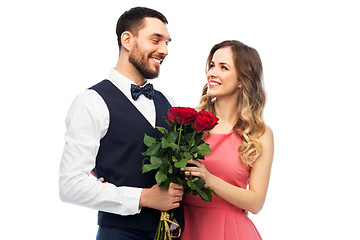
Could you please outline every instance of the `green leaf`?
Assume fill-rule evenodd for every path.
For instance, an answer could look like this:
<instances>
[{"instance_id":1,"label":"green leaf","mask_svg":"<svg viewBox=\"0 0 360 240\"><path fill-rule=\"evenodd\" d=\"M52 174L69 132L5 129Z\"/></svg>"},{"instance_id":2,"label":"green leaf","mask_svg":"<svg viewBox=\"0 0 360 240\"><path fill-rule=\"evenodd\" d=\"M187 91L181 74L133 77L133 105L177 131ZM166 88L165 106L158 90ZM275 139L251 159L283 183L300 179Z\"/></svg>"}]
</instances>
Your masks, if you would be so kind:
<instances>
[{"instance_id":1,"label":"green leaf","mask_svg":"<svg viewBox=\"0 0 360 240\"><path fill-rule=\"evenodd\" d=\"M176 168L185 168L187 163L192 157L191 153L187 152L184 152L184 158L181 160L176 162L174 165Z\"/></svg>"},{"instance_id":2,"label":"green leaf","mask_svg":"<svg viewBox=\"0 0 360 240\"><path fill-rule=\"evenodd\" d=\"M188 187L189 185L193 191L197 191L197 193L199 189L200 190L196 185L197 184L194 184L195 179L193 179L190 175L190 177L187 182L188 183Z\"/></svg>"},{"instance_id":3,"label":"green leaf","mask_svg":"<svg viewBox=\"0 0 360 240\"><path fill-rule=\"evenodd\" d=\"M204 143L203 138L203 134L196 134L194 138L195 139L195 143L196 145L200 145L200 144Z\"/></svg>"},{"instance_id":4,"label":"green leaf","mask_svg":"<svg viewBox=\"0 0 360 240\"><path fill-rule=\"evenodd\" d=\"M179 149L180 151L180 147L175 143L172 143L171 141L170 145L172 148L173 149L178 151Z\"/></svg>"},{"instance_id":5,"label":"green leaf","mask_svg":"<svg viewBox=\"0 0 360 240\"><path fill-rule=\"evenodd\" d=\"M191 188L192 184L192 182L189 178L187 181L187 185Z\"/></svg>"},{"instance_id":6,"label":"green leaf","mask_svg":"<svg viewBox=\"0 0 360 240\"><path fill-rule=\"evenodd\" d=\"M142 173L145 173L158 168L158 166L151 164L144 164L142 168Z\"/></svg>"},{"instance_id":7,"label":"green leaf","mask_svg":"<svg viewBox=\"0 0 360 240\"><path fill-rule=\"evenodd\" d=\"M174 156L172 156L172 161L174 162L178 162L179 160Z\"/></svg>"},{"instance_id":8,"label":"green leaf","mask_svg":"<svg viewBox=\"0 0 360 240\"><path fill-rule=\"evenodd\" d=\"M190 149L191 154L192 152L194 154L199 152L197 151L199 151L197 146L196 145L194 146Z\"/></svg>"},{"instance_id":9,"label":"green leaf","mask_svg":"<svg viewBox=\"0 0 360 240\"><path fill-rule=\"evenodd\" d=\"M167 175L165 175L162 171L158 171L155 176L156 182L159 183L163 182L167 180Z\"/></svg>"},{"instance_id":10,"label":"green leaf","mask_svg":"<svg viewBox=\"0 0 360 240\"><path fill-rule=\"evenodd\" d=\"M192 191L192 195L197 196L195 195L199 195L199 193L195 191Z\"/></svg>"},{"instance_id":11,"label":"green leaf","mask_svg":"<svg viewBox=\"0 0 360 240\"><path fill-rule=\"evenodd\" d=\"M146 156L151 156L156 154L156 152L157 154L161 146L161 143L156 143L154 144L153 144L147 148L149 149L145 150L147 151L142 154Z\"/></svg>"},{"instance_id":12,"label":"green leaf","mask_svg":"<svg viewBox=\"0 0 360 240\"><path fill-rule=\"evenodd\" d=\"M188 152L184 152L184 155L185 159L190 160L192 158L192 154Z\"/></svg>"},{"instance_id":13,"label":"green leaf","mask_svg":"<svg viewBox=\"0 0 360 240\"><path fill-rule=\"evenodd\" d=\"M204 185L205 187L205 180L203 179L196 179L196 181L194 181L194 183L197 187L201 189Z\"/></svg>"},{"instance_id":14,"label":"green leaf","mask_svg":"<svg viewBox=\"0 0 360 240\"><path fill-rule=\"evenodd\" d=\"M169 168L169 164L167 163L163 164L162 164L159 169L163 174L167 175Z\"/></svg>"},{"instance_id":15,"label":"green leaf","mask_svg":"<svg viewBox=\"0 0 360 240\"><path fill-rule=\"evenodd\" d=\"M175 143L177 138L178 138L178 134L179 136L178 132L173 131L172 133L171 131L167 138L170 143Z\"/></svg>"},{"instance_id":16,"label":"green leaf","mask_svg":"<svg viewBox=\"0 0 360 240\"><path fill-rule=\"evenodd\" d=\"M203 188L202 191L203 194L201 194L199 193L201 198L205 201L210 202L212 201L212 190L209 188Z\"/></svg>"},{"instance_id":17,"label":"green leaf","mask_svg":"<svg viewBox=\"0 0 360 240\"><path fill-rule=\"evenodd\" d=\"M202 191L200 189L196 192L198 192L200 196L203 200L208 202L211 201L206 193Z\"/></svg>"},{"instance_id":18,"label":"green leaf","mask_svg":"<svg viewBox=\"0 0 360 240\"><path fill-rule=\"evenodd\" d=\"M213 189L209 188L214 195L218 197L219 197Z\"/></svg>"},{"instance_id":19,"label":"green leaf","mask_svg":"<svg viewBox=\"0 0 360 240\"><path fill-rule=\"evenodd\" d=\"M158 166L158 167L163 163L161 158L160 158L156 156L152 156L150 157L150 161L154 166Z\"/></svg>"},{"instance_id":20,"label":"green leaf","mask_svg":"<svg viewBox=\"0 0 360 240\"><path fill-rule=\"evenodd\" d=\"M183 159L182 160L175 163L174 166L178 168L185 168L187 163L187 162L190 160L185 158Z\"/></svg>"},{"instance_id":21,"label":"green leaf","mask_svg":"<svg viewBox=\"0 0 360 240\"><path fill-rule=\"evenodd\" d=\"M210 188L201 188L201 189L193 182L197 181L200 181L197 177L193 179L188 179L187 181L187 185L192 189L193 195L195 195L199 194L200 196L203 200L208 202L212 201L212 197Z\"/></svg>"},{"instance_id":22,"label":"green leaf","mask_svg":"<svg viewBox=\"0 0 360 240\"><path fill-rule=\"evenodd\" d=\"M204 156L210 154L212 151L207 143L204 143L198 146L198 148L199 154L204 155Z\"/></svg>"},{"instance_id":23,"label":"green leaf","mask_svg":"<svg viewBox=\"0 0 360 240\"><path fill-rule=\"evenodd\" d=\"M171 146L167 139L166 138L162 138L161 145L162 143L162 148L166 148L171 147Z\"/></svg>"},{"instance_id":24,"label":"green leaf","mask_svg":"<svg viewBox=\"0 0 360 240\"><path fill-rule=\"evenodd\" d=\"M156 139L147 135L148 134L145 134L144 139L143 141L145 145L149 147L150 146L156 142Z\"/></svg>"},{"instance_id":25,"label":"green leaf","mask_svg":"<svg viewBox=\"0 0 360 240\"><path fill-rule=\"evenodd\" d=\"M162 134L167 135L168 134L168 130L167 129L162 127L156 126L156 130L157 128Z\"/></svg>"},{"instance_id":26,"label":"green leaf","mask_svg":"<svg viewBox=\"0 0 360 240\"><path fill-rule=\"evenodd\" d=\"M185 152L186 150L187 152L187 148L185 146L181 146L180 149L181 150Z\"/></svg>"}]
</instances>

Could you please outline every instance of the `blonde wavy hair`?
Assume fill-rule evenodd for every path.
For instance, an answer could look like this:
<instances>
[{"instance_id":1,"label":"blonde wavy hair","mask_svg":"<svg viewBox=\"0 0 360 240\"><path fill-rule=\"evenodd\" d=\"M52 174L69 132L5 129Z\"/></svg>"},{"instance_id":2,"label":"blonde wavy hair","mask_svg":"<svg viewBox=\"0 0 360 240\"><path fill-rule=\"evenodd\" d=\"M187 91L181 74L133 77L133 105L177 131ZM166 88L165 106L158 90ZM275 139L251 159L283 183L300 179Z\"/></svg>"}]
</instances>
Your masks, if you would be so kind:
<instances>
[{"instance_id":1,"label":"blonde wavy hair","mask_svg":"<svg viewBox=\"0 0 360 240\"><path fill-rule=\"evenodd\" d=\"M233 130L242 141L242 143L239 147L239 156L244 163L251 166L262 153L262 145L259 139L265 131L265 123L262 115L266 99L266 95L263 88L262 69L262 63L259 54L255 49L235 40L227 40L213 46L207 59L206 73L210 69L210 65L214 54L217 50L226 47L230 47L233 54L233 59L237 73L238 80L241 86L239 90L238 106L237 111L238 119L233 128ZM199 106L196 108L206 110L216 115L216 114L214 105L217 99L207 95L208 87L208 83L206 83L203 89L202 95Z\"/></svg>"}]
</instances>

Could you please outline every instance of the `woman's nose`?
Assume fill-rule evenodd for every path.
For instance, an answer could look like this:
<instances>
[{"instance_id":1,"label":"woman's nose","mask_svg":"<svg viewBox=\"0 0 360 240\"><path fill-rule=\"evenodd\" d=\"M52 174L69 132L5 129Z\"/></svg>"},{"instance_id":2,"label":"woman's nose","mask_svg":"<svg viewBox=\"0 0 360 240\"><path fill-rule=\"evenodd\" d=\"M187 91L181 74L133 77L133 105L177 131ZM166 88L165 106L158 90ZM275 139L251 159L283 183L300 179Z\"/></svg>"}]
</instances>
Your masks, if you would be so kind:
<instances>
[{"instance_id":1,"label":"woman's nose","mask_svg":"<svg viewBox=\"0 0 360 240\"><path fill-rule=\"evenodd\" d=\"M209 77L216 77L217 75L217 70L214 68L212 68L208 70L207 75Z\"/></svg>"}]
</instances>

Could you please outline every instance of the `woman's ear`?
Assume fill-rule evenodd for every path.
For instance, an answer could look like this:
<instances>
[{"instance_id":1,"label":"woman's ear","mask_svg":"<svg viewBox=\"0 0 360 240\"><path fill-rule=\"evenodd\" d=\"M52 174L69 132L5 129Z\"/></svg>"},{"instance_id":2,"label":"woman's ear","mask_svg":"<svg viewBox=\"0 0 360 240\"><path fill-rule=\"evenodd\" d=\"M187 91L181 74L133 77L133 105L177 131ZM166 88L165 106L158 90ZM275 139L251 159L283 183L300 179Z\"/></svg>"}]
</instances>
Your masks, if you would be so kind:
<instances>
[{"instance_id":1,"label":"woman's ear","mask_svg":"<svg viewBox=\"0 0 360 240\"><path fill-rule=\"evenodd\" d=\"M127 51L131 51L130 50L132 46L132 41L133 37L132 33L128 31L124 31L121 35L121 44Z\"/></svg>"}]
</instances>

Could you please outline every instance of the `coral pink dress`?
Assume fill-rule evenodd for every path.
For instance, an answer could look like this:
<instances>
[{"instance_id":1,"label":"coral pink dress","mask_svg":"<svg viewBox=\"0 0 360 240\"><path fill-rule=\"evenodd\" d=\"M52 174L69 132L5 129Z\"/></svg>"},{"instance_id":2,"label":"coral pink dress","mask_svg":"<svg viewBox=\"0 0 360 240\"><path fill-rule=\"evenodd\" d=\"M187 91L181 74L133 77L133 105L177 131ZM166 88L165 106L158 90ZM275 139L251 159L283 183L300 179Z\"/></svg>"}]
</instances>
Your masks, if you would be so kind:
<instances>
[{"instance_id":1,"label":"coral pink dress","mask_svg":"<svg viewBox=\"0 0 360 240\"><path fill-rule=\"evenodd\" d=\"M181 240L255 240L262 239L256 228L245 212L241 209L231 204L219 197L213 196L213 202L205 202L198 196L190 194L184 196L184 207L185 229L181 236ZM203 163L209 172L219 177L229 183L242 188L246 189L248 184L250 172L250 167L244 165L238 156L238 148L242 142L233 132L228 134L211 134L206 141L210 146L212 153L205 157Z\"/></svg>"}]
</instances>

